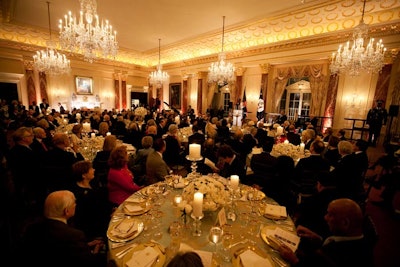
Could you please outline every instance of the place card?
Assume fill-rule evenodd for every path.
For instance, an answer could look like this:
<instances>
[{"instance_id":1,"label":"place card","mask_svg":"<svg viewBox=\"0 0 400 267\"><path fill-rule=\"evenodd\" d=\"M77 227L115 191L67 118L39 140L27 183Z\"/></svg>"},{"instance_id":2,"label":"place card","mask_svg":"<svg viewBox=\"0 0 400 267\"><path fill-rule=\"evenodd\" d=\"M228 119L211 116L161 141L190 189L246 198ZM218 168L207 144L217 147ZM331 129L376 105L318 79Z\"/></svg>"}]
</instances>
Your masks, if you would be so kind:
<instances>
[{"instance_id":1,"label":"place card","mask_svg":"<svg viewBox=\"0 0 400 267\"><path fill-rule=\"evenodd\" d=\"M275 217L278 219L282 219L287 218L287 211L285 206L275 205L270 204L266 204L264 212L264 216L266 217L271 216L271 217Z\"/></svg>"},{"instance_id":2,"label":"place card","mask_svg":"<svg viewBox=\"0 0 400 267\"><path fill-rule=\"evenodd\" d=\"M218 213L218 218L219 224L221 227L226 224L227 224L227 220L226 213L224 208L222 208Z\"/></svg>"}]
</instances>

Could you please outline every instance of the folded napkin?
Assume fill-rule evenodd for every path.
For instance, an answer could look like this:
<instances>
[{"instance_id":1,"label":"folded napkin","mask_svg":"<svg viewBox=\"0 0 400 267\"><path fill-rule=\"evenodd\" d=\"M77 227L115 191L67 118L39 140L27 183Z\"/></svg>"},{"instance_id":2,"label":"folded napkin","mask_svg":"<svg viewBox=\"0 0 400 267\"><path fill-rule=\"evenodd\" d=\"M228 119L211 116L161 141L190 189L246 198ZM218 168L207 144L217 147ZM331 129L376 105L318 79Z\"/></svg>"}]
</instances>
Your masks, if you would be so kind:
<instances>
[{"instance_id":1,"label":"folded napkin","mask_svg":"<svg viewBox=\"0 0 400 267\"><path fill-rule=\"evenodd\" d=\"M143 208L140 206L132 204L125 204L124 206L125 210L129 212L130 213L140 212L143 211Z\"/></svg>"},{"instance_id":2,"label":"folded napkin","mask_svg":"<svg viewBox=\"0 0 400 267\"><path fill-rule=\"evenodd\" d=\"M246 250L244 253L240 254L240 259L242 263L243 267L263 266L266 267L273 267L273 266L269 260L258 255L258 254L251 250Z\"/></svg>"},{"instance_id":3,"label":"folded napkin","mask_svg":"<svg viewBox=\"0 0 400 267\"><path fill-rule=\"evenodd\" d=\"M184 188L185 186L186 185L182 182L180 182L175 184L174 183L174 188Z\"/></svg>"},{"instance_id":4,"label":"folded napkin","mask_svg":"<svg viewBox=\"0 0 400 267\"><path fill-rule=\"evenodd\" d=\"M111 234L116 237L122 238L126 238L131 236L138 231L138 223L133 220L123 220L112 229Z\"/></svg>"},{"instance_id":5,"label":"folded napkin","mask_svg":"<svg viewBox=\"0 0 400 267\"><path fill-rule=\"evenodd\" d=\"M126 198L126 202L136 203L140 203L145 202L145 199L141 197L131 197L127 199Z\"/></svg>"},{"instance_id":6,"label":"folded napkin","mask_svg":"<svg viewBox=\"0 0 400 267\"><path fill-rule=\"evenodd\" d=\"M133 253L132 257L126 263L124 267L148 267L152 265L157 259L159 255L159 253L152 247L145 247L145 249L137 251L138 252Z\"/></svg>"}]
</instances>

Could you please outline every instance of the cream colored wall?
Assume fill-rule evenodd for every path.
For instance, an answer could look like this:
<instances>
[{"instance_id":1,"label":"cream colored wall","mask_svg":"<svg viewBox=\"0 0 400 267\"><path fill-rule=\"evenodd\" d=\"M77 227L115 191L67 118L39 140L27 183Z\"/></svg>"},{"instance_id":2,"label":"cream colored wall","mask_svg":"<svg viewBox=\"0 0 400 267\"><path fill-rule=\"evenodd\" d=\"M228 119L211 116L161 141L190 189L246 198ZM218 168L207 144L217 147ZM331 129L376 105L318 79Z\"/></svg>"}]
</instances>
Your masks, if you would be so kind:
<instances>
[{"instance_id":1,"label":"cream colored wall","mask_svg":"<svg viewBox=\"0 0 400 267\"><path fill-rule=\"evenodd\" d=\"M261 74L261 70L258 66L256 67L248 67L244 73L242 83L243 81L243 89L246 88L246 95L247 109L248 113L247 115L247 119L254 120L256 121L257 109L258 101L260 94L261 82L262 72ZM243 96L243 92L240 97L242 100Z\"/></svg>"},{"instance_id":2,"label":"cream colored wall","mask_svg":"<svg viewBox=\"0 0 400 267\"><path fill-rule=\"evenodd\" d=\"M339 77L338 91L333 124L333 128L336 130L343 128L352 128L352 121L348 120L344 118L361 119L366 119L368 111L372 104L375 92L378 74L372 74L364 73L359 76L353 77L346 75ZM355 132L353 136L354 139L362 137ZM363 125L359 121L356 127L360 127Z\"/></svg>"}]
</instances>

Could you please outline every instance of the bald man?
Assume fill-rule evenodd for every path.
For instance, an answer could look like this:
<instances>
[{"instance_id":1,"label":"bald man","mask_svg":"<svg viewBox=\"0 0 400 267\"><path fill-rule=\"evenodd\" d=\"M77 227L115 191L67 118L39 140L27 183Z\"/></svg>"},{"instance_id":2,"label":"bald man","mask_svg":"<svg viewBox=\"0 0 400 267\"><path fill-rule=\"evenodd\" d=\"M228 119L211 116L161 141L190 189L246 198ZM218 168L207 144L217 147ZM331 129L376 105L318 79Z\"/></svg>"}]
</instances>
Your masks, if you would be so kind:
<instances>
[{"instance_id":1,"label":"bald man","mask_svg":"<svg viewBox=\"0 0 400 267\"><path fill-rule=\"evenodd\" d=\"M75 215L76 204L74 195L71 191L65 190L51 192L45 200L44 209L44 219L29 226L23 238L23 246L21 255L23 255L20 260L25 261L26 265L50 267L51 266L81 266L106 267L106 254L98 253L105 244L100 240L96 240L89 242L86 239L84 232L68 225L68 220ZM16 265L20 267L25 265Z\"/></svg>"},{"instance_id":2,"label":"bald man","mask_svg":"<svg viewBox=\"0 0 400 267\"><path fill-rule=\"evenodd\" d=\"M289 261L294 266L339 266L343 267L358 266L373 266L373 247L368 243L366 238L363 233L363 227L364 217L361 208L357 203L350 199L344 198L331 201L327 208L327 212L324 218L327 223L332 235L324 240L316 233L305 227L301 226L297 227L297 233L302 239L320 241L320 246L315 250L302 252L305 254L293 253L289 248L284 245L280 246L279 251L282 257Z\"/></svg>"}]
</instances>

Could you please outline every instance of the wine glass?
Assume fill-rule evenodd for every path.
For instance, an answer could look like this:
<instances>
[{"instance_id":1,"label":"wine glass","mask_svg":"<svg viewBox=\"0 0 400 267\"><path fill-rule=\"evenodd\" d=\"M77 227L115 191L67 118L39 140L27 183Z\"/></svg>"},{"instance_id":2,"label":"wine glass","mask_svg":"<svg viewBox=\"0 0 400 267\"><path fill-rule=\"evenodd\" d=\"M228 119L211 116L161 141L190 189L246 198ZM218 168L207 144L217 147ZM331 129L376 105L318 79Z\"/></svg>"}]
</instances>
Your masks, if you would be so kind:
<instances>
[{"instance_id":1,"label":"wine glass","mask_svg":"<svg viewBox=\"0 0 400 267\"><path fill-rule=\"evenodd\" d=\"M256 213L254 205L255 205L254 201L256 196L256 193L254 188L252 188L248 190L247 195L247 199L250 203L251 209L251 213L253 217Z\"/></svg>"},{"instance_id":2,"label":"wine glass","mask_svg":"<svg viewBox=\"0 0 400 267\"><path fill-rule=\"evenodd\" d=\"M221 240L223 234L223 230L219 227L215 226L213 227L211 227L209 234L209 240L213 243L215 244L215 254L217 251L217 245Z\"/></svg>"}]
</instances>

